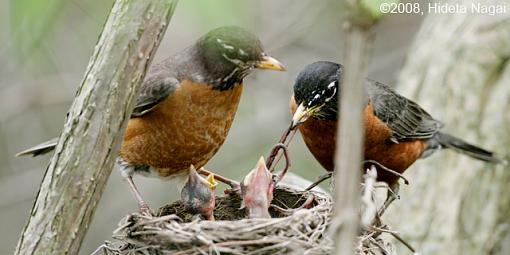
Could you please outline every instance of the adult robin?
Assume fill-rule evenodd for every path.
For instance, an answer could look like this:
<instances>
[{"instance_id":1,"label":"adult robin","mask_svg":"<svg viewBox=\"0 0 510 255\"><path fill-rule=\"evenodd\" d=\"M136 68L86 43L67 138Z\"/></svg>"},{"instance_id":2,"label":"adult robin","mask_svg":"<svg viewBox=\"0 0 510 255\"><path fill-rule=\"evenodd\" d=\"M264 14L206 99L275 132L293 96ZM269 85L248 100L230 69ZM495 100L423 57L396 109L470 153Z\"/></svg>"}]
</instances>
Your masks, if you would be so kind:
<instances>
[{"instance_id":1,"label":"adult robin","mask_svg":"<svg viewBox=\"0 0 510 255\"><path fill-rule=\"evenodd\" d=\"M416 103L398 94L389 87L381 83L367 79L365 83L365 107L363 113L364 129L364 157L366 161L377 162L378 170L378 180L387 183L393 191L398 192L398 176L380 168L388 168L401 174L419 158L423 158L442 148L449 148L479 160L498 163L503 161L491 152L466 142L458 138L440 131L442 124L436 120ZM290 108L293 115L292 120L293 128L297 126L307 147L320 164L328 171L334 171L334 156L336 141L337 119L338 106L337 93L341 93L343 69L342 65L331 62L321 61L308 65L299 74L294 84L294 93L290 101Z\"/></svg>"},{"instance_id":2,"label":"adult robin","mask_svg":"<svg viewBox=\"0 0 510 255\"><path fill-rule=\"evenodd\" d=\"M158 64L153 65L148 72L136 101L136 105L127 126L117 161L122 174L128 182L142 212L149 212L148 206L143 200L132 179L133 174L165 178L179 176L186 178L190 164L200 168L213 157L225 140L235 115L243 87L243 80L254 68L284 71L285 69L280 62L266 54L259 39L254 35L239 27L223 27L212 30L197 40L195 44ZM47 142L22 152L17 155L38 155L52 150L56 146L56 141Z\"/></svg>"}]
</instances>

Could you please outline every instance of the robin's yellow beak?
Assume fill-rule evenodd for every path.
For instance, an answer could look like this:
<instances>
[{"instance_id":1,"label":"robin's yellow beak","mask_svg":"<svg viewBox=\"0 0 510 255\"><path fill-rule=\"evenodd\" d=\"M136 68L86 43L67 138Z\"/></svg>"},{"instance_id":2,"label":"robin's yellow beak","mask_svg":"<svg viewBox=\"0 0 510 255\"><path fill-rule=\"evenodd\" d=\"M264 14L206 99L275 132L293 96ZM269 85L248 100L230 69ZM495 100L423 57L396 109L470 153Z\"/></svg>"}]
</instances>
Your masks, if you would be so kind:
<instances>
[{"instance_id":1,"label":"robin's yellow beak","mask_svg":"<svg viewBox=\"0 0 510 255\"><path fill-rule=\"evenodd\" d=\"M310 117L312 116L321 109L324 104L314 106L310 108L305 107L302 102L296 110L293 116L291 129L293 129L300 124L304 122Z\"/></svg>"},{"instance_id":2,"label":"robin's yellow beak","mask_svg":"<svg viewBox=\"0 0 510 255\"><path fill-rule=\"evenodd\" d=\"M274 58L267 55L263 55L262 60L256 63L255 67L259 69L264 69L280 71L286 71L286 69L284 66L284 65Z\"/></svg>"}]
</instances>

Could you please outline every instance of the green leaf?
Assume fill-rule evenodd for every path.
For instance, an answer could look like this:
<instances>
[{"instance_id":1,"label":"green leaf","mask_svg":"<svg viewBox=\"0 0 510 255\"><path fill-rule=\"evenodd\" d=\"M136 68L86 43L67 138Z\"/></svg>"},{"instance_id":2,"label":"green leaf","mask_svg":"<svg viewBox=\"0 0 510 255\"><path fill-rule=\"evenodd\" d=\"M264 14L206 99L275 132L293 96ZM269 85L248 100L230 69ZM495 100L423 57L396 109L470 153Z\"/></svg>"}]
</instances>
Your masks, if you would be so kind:
<instances>
[{"instance_id":1,"label":"green leaf","mask_svg":"<svg viewBox=\"0 0 510 255\"><path fill-rule=\"evenodd\" d=\"M397 0L361 0L361 6L370 13L373 18L376 19L380 18L384 13L382 13L380 8L382 4L394 4L400 2Z\"/></svg>"}]
</instances>

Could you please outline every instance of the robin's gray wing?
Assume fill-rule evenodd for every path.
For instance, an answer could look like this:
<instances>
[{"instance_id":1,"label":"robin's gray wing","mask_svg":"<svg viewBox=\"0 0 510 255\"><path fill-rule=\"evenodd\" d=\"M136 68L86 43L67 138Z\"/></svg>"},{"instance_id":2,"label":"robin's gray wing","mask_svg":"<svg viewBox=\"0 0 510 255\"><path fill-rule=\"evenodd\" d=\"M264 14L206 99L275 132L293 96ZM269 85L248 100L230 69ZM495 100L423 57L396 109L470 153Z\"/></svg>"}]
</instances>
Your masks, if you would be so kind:
<instances>
[{"instance_id":1,"label":"robin's gray wing","mask_svg":"<svg viewBox=\"0 0 510 255\"><path fill-rule=\"evenodd\" d=\"M153 71L149 73L143 84L140 92L137 98L134 110L131 117L138 117L143 115L150 111L161 102L165 100L169 96L173 93L180 83L179 80L172 75L167 70L165 73L165 68L161 66L156 66Z\"/></svg>"},{"instance_id":2,"label":"robin's gray wing","mask_svg":"<svg viewBox=\"0 0 510 255\"><path fill-rule=\"evenodd\" d=\"M392 133L391 140L397 143L402 140L411 139L427 139L432 137L442 126L441 122L436 120L416 103L406 98L395 93L392 89L385 85L374 81L368 80L366 86L367 93L375 115L377 117L387 124Z\"/></svg>"}]
</instances>

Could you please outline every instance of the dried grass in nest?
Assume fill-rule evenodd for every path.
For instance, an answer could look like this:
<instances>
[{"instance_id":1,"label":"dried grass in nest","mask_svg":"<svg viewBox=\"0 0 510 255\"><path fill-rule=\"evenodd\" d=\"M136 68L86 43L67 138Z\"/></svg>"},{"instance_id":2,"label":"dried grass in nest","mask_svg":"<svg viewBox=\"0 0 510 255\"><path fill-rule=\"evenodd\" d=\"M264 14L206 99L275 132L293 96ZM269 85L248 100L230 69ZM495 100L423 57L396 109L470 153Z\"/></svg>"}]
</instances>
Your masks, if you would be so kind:
<instances>
[{"instance_id":1,"label":"dried grass in nest","mask_svg":"<svg viewBox=\"0 0 510 255\"><path fill-rule=\"evenodd\" d=\"M244 210L240 209L241 199L236 196L218 197L216 201L215 215L216 221L203 221L185 212L180 201L160 208L157 217L148 217L137 214L129 215L121 221L120 226L114 233L114 238L121 241L117 243L107 243L98 249L97 254L170 254L180 255L197 254L328 254L334 249L327 232L331 220L332 198L326 194L312 191L305 193L290 188L276 187L270 212L273 219L246 219ZM380 231L365 231L359 238L356 254L394 254L391 247L379 237ZM315 197L313 207L309 209L298 209L310 194ZM278 207L286 210L276 209Z\"/></svg>"}]
</instances>

